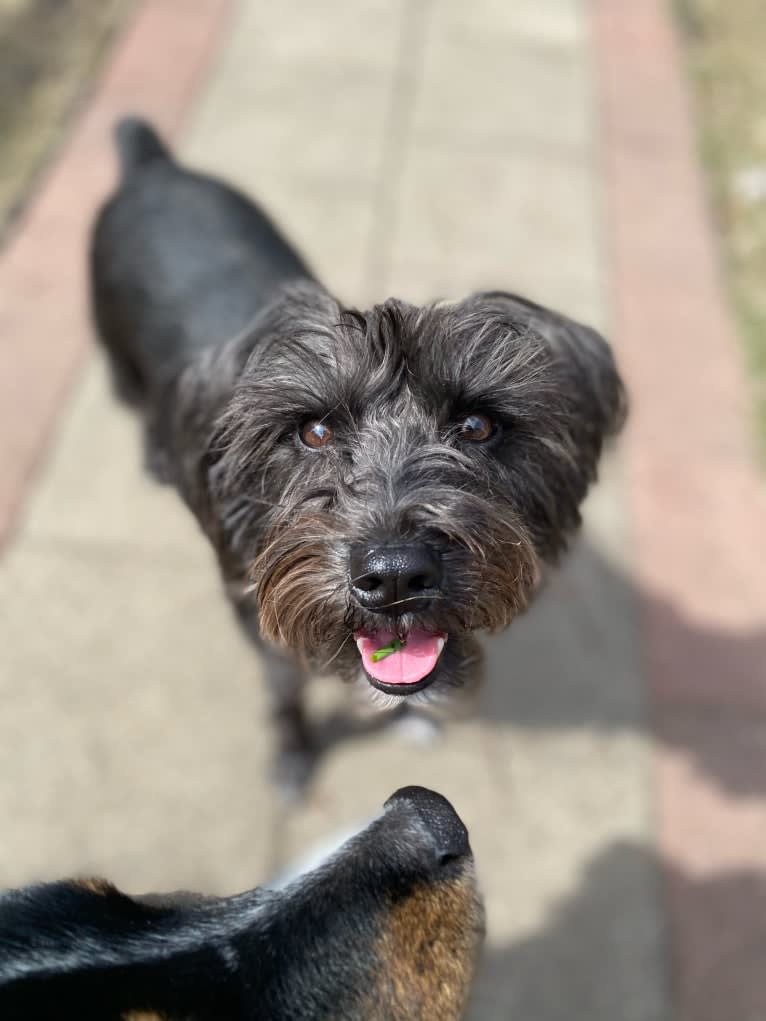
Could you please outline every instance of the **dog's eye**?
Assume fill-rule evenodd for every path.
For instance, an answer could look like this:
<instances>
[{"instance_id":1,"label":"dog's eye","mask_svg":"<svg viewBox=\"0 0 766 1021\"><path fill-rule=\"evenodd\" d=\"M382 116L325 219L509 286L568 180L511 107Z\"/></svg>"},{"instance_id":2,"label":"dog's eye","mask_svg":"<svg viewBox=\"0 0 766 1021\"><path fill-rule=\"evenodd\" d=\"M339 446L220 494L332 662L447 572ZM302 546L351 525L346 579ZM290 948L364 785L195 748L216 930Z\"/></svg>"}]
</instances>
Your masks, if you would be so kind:
<instances>
[{"instance_id":1,"label":"dog's eye","mask_svg":"<svg viewBox=\"0 0 766 1021\"><path fill-rule=\"evenodd\" d=\"M463 441L473 443L481 443L486 441L492 437L496 431L496 427L490 418L483 414L476 413L466 416L459 426L458 436Z\"/></svg>"},{"instance_id":2,"label":"dog's eye","mask_svg":"<svg viewBox=\"0 0 766 1021\"><path fill-rule=\"evenodd\" d=\"M313 419L306 422L301 426L300 433L300 438L305 445L313 449L318 449L325 446L333 440L333 431L331 426L322 420Z\"/></svg>"}]
</instances>

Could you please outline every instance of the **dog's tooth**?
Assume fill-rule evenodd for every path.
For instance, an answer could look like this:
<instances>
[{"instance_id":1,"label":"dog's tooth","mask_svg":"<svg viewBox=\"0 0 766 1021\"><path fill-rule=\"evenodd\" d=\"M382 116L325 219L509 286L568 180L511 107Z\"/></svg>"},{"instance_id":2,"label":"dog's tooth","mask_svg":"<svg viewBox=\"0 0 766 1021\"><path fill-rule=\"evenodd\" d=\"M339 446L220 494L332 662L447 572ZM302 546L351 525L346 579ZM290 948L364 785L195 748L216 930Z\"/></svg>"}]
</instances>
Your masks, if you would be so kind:
<instances>
[{"instance_id":1,"label":"dog's tooth","mask_svg":"<svg viewBox=\"0 0 766 1021\"><path fill-rule=\"evenodd\" d=\"M444 647L445 643L445 639L441 637L437 637L437 654L440 655Z\"/></svg>"},{"instance_id":2,"label":"dog's tooth","mask_svg":"<svg viewBox=\"0 0 766 1021\"><path fill-rule=\"evenodd\" d=\"M364 638L361 636L359 636L355 638L355 642L360 653L361 654L363 650L362 645Z\"/></svg>"}]
</instances>

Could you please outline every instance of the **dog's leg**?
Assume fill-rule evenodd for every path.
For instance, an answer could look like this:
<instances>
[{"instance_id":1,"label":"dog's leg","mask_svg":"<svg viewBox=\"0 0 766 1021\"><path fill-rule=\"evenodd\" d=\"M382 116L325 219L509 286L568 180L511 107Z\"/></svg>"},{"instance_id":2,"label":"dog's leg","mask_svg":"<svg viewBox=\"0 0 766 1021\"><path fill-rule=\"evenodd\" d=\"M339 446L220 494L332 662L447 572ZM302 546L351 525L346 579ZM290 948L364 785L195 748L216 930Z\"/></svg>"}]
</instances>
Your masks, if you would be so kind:
<instances>
[{"instance_id":1,"label":"dog's leg","mask_svg":"<svg viewBox=\"0 0 766 1021\"><path fill-rule=\"evenodd\" d=\"M302 796L316 761L317 751L305 711L303 690L307 677L292 659L262 643L258 647L263 661L272 693L273 705L272 714L276 730L277 747L273 769L274 779L283 795L290 801Z\"/></svg>"},{"instance_id":2,"label":"dog's leg","mask_svg":"<svg viewBox=\"0 0 766 1021\"><path fill-rule=\"evenodd\" d=\"M259 652L272 693L273 705L272 714L276 729L277 746L274 767L274 778L282 794L291 801L301 797L314 766L316 758L316 746L306 718L303 695L306 675L294 659L263 641L260 634L257 611L251 601L234 598L232 602L243 630Z\"/></svg>"},{"instance_id":3,"label":"dog's leg","mask_svg":"<svg viewBox=\"0 0 766 1021\"><path fill-rule=\"evenodd\" d=\"M117 345L109 351L108 366L113 390L117 398L129 406L140 409L143 407L146 397L146 390L145 381L136 363L123 351Z\"/></svg>"}]
</instances>

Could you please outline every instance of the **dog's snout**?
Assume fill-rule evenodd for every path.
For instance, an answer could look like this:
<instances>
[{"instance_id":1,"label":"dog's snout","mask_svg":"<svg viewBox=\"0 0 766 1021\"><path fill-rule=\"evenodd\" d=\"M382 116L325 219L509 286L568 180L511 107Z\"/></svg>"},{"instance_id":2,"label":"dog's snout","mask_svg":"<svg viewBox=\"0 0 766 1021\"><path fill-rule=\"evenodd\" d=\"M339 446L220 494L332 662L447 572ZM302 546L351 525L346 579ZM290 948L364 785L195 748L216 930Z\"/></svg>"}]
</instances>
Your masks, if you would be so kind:
<instances>
[{"instance_id":1,"label":"dog's snout","mask_svg":"<svg viewBox=\"0 0 766 1021\"><path fill-rule=\"evenodd\" d=\"M440 591L442 578L441 561L438 553L426 544L368 547L358 547L352 551L350 559L350 578L352 595L361 606L370 610L398 614L424 609Z\"/></svg>"},{"instance_id":2,"label":"dog's snout","mask_svg":"<svg viewBox=\"0 0 766 1021\"><path fill-rule=\"evenodd\" d=\"M423 787L411 786L397 790L386 802L386 809L400 805L417 817L427 830L432 840L438 864L443 865L471 854L468 832L465 826L449 801L438 793Z\"/></svg>"}]
</instances>

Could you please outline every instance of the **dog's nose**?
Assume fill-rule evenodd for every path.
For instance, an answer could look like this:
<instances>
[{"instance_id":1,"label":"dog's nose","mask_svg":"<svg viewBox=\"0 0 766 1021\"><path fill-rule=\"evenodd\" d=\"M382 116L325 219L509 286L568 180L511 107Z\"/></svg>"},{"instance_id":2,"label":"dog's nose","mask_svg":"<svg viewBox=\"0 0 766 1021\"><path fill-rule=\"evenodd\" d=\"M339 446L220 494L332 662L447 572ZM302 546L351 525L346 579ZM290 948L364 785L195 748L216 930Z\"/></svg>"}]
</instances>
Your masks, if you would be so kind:
<instances>
[{"instance_id":1,"label":"dog's nose","mask_svg":"<svg viewBox=\"0 0 766 1021\"><path fill-rule=\"evenodd\" d=\"M429 832L440 864L468 856L471 852L467 829L449 801L441 795L426 788L412 786L397 790L385 803L386 809L399 806L416 816Z\"/></svg>"},{"instance_id":2,"label":"dog's nose","mask_svg":"<svg viewBox=\"0 0 766 1021\"><path fill-rule=\"evenodd\" d=\"M396 614L423 610L440 591L441 581L441 563L438 553L425 544L410 545L367 547L358 547L352 550L350 561L350 574L351 592L358 603L366 609Z\"/></svg>"}]
</instances>

